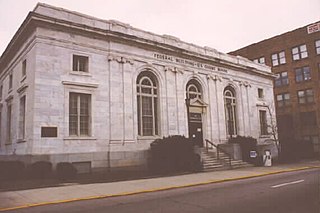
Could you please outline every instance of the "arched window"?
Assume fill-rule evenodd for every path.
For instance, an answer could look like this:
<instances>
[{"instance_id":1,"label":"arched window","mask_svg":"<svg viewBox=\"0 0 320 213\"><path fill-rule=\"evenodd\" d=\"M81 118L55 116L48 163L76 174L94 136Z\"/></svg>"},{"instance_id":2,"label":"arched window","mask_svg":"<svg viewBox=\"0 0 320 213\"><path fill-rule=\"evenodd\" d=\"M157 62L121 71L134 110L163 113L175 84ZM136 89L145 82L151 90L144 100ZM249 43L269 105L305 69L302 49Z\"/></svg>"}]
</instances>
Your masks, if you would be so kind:
<instances>
[{"instance_id":1,"label":"arched window","mask_svg":"<svg viewBox=\"0 0 320 213\"><path fill-rule=\"evenodd\" d=\"M227 133L230 137L231 136L237 135L237 131L236 106L236 98L234 89L231 87L229 86L225 88L224 93L225 112L226 122Z\"/></svg>"},{"instance_id":2,"label":"arched window","mask_svg":"<svg viewBox=\"0 0 320 213\"><path fill-rule=\"evenodd\" d=\"M187 85L186 91L187 99L193 99L195 98L202 99L202 96L201 87L199 83L199 82L194 79L193 79L189 81Z\"/></svg>"},{"instance_id":3,"label":"arched window","mask_svg":"<svg viewBox=\"0 0 320 213\"><path fill-rule=\"evenodd\" d=\"M158 91L156 78L151 72L147 71L142 71L138 76L136 84L137 84L137 104L138 126L138 134L142 136L149 136L158 135Z\"/></svg>"}]
</instances>

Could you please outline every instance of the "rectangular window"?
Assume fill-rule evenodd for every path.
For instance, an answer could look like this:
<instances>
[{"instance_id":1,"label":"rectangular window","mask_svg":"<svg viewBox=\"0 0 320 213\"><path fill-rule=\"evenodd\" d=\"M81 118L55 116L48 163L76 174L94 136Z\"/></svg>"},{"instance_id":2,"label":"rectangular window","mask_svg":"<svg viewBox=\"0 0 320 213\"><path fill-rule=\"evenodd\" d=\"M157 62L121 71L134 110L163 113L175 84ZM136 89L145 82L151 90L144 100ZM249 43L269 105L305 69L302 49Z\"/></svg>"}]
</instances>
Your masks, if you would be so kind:
<instances>
[{"instance_id":1,"label":"rectangular window","mask_svg":"<svg viewBox=\"0 0 320 213\"><path fill-rule=\"evenodd\" d=\"M263 57L262 57L252 60L256 63L265 64L265 58Z\"/></svg>"},{"instance_id":2,"label":"rectangular window","mask_svg":"<svg viewBox=\"0 0 320 213\"><path fill-rule=\"evenodd\" d=\"M268 135L268 131L267 120L266 111L262 110L259 110L260 126L260 134L263 135Z\"/></svg>"},{"instance_id":3,"label":"rectangular window","mask_svg":"<svg viewBox=\"0 0 320 213\"><path fill-rule=\"evenodd\" d=\"M85 56L73 55L73 71L86 72L88 72L88 57Z\"/></svg>"},{"instance_id":4,"label":"rectangular window","mask_svg":"<svg viewBox=\"0 0 320 213\"><path fill-rule=\"evenodd\" d=\"M279 94L276 96L277 106L280 107L289 106L290 104L290 94L288 93L282 93L284 94Z\"/></svg>"},{"instance_id":5,"label":"rectangular window","mask_svg":"<svg viewBox=\"0 0 320 213\"><path fill-rule=\"evenodd\" d=\"M263 97L264 99L264 92L262 88L258 88L258 98L262 99Z\"/></svg>"},{"instance_id":6,"label":"rectangular window","mask_svg":"<svg viewBox=\"0 0 320 213\"><path fill-rule=\"evenodd\" d=\"M90 123L91 117L90 119L91 106L90 101L91 103L91 95L87 94L74 93L70 93L69 104L69 135L72 136L89 136L90 134Z\"/></svg>"},{"instance_id":7,"label":"rectangular window","mask_svg":"<svg viewBox=\"0 0 320 213\"><path fill-rule=\"evenodd\" d=\"M314 102L314 94L312 89L308 89L306 90L302 90L298 91L298 100L299 104L312 103Z\"/></svg>"},{"instance_id":8,"label":"rectangular window","mask_svg":"<svg viewBox=\"0 0 320 213\"><path fill-rule=\"evenodd\" d=\"M11 127L12 123L12 104L13 103L9 102L7 104L7 128L8 126L7 131L7 138L6 142L7 144L11 144L12 142L12 125Z\"/></svg>"},{"instance_id":9,"label":"rectangular window","mask_svg":"<svg viewBox=\"0 0 320 213\"><path fill-rule=\"evenodd\" d=\"M13 76L12 72L9 76L9 92L10 92L13 86Z\"/></svg>"},{"instance_id":10,"label":"rectangular window","mask_svg":"<svg viewBox=\"0 0 320 213\"><path fill-rule=\"evenodd\" d=\"M285 52L284 51L280 51L282 52L272 54L271 58L272 60L272 65L275 66L282 64L285 64L286 62L285 56Z\"/></svg>"},{"instance_id":11,"label":"rectangular window","mask_svg":"<svg viewBox=\"0 0 320 213\"><path fill-rule=\"evenodd\" d=\"M26 113L26 96L24 96L20 98L19 119L19 139L23 140L24 138L25 140L25 121L26 115L25 117Z\"/></svg>"},{"instance_id":12,"label":"rectangular window","mask_svg":"<svg viewBox=\"0 0 320 213\"><path fill-rule=\"evenodd\" d=\"M320 54L320 40L318 40L316 41L315 42L316 54Z\"/></svg>"},{"instance_id":13,"label":"rectangular window","mask_svg":"<svg viewBox=\"0 0 320 213\"><path fill-rule=\"evenodd\" d=\"M307 65L306 67L296 68L295 71L295 76L296 82L306 81L311 80L311 76L310 69Z\"/></svg>"},{"instance_id":14,"label":"rectangular window","mask_svg":"<svg viewBox=\"0 0 320 213\"><path fill-rule=\"evenodd\" d=\"M317 125L316 112L314 111L310 111L312 112L300 112L300 120L302 125L307 126L315 126Z\"/></svg>"},{"instance_id":15,"label":"rectangular window","mask_svg":"<svg viewBox=\"0 0 320 213\"><path fill-rule=\"evenodd\" d=\"M307 48L305 44L303 45L301 45L297 47L292 48L292 54L293 60L301 60L299 59L307 58L308 56Z\"/></svg>"},{"instance_id":16,"label":"rectangular window","mask_svg":"<svg viewBox=\"0 0 320 213\"><path fill-rule=\"evenodd\" d=\"M27 66L26 59L22 62L22 77L26 76L26 70Z\"/></svg>"},{"instance_id":17,"label":"rectangular window","mask_svg":"<svg viewBox=\"0 0 320 213\"><path fill-rule=\"evenodd\" d=\"M289 83L288 77L288 73L286 72L283 72L276 74L277 75L275 81L275 87L279 87L281 86L288 85Z\"/></svg>"}]
</instances>

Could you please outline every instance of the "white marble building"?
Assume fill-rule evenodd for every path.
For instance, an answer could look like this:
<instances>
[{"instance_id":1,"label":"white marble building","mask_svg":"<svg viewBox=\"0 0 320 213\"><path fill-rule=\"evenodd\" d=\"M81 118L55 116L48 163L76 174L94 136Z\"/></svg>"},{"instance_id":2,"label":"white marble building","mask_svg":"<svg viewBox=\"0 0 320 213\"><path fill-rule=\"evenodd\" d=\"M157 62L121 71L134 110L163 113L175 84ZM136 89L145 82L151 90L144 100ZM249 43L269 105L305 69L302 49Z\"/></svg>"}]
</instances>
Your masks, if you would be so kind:
<instances>
[{"instance_id":1,"label":"white marble building","mask_svg":"<svg viewBox=\"0 0 320 213\"><path fill-rule=\"evenodd\" d=\"M67 161L97 168L135 166L144 165L150 144L155 139L170 135L184 135L188 137L195 137L201 145L204 138L216 143L225 143L230 135L252 136L261 141L271 137L268 132L267 124L276 119L268 113L268 106L274 113L273 76L269 67L252 62L244 58L225 54L208 47L202 47L181 41L175 37L150 33L116 21L107 21L44 4L38 4L25 20L11 41L0 59L0 82L1 88L0 115L0 157L5 158L22 158L26 161L49 160L54 163Z\"/></svg>"}]
</instances>

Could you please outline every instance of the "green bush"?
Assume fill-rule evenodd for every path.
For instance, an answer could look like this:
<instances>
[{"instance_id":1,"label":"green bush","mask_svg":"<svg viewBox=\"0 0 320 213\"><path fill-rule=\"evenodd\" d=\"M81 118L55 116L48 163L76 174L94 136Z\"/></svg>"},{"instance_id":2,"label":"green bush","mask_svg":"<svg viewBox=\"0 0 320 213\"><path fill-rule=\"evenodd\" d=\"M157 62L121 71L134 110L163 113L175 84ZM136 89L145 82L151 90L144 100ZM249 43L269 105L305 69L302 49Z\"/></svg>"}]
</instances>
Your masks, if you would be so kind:
<instances>
[{"instance_id":1,"label":"green bush","mask_svg":"<svg viewBox=\"0 0 320 213\"><path fill-rule=\"evenodd\" d=\"M56 169L56 173L58 178L61 179L65 180L66 179L72 179L76 178L77 174L77 170L72 163L66 162L61 162L57 164Z\"/></svg>"},{"instance_id":2,"label":"green bush","mask_svg":"<svg viewBox=\"0 0 320 213\"><path fill-rule=\"evenodd\" d=\"M199 169L200 165L200 157L194 153L194 144L187 138L183 136L176 135L174 136L165 137L162 139L158 139L151 143L150 154L151 152L151 157L149 163L150 169L157 172L164 173L182 171L192 171Z\"/></svg>"},{"instance_id":3,"label":"green bush","mask_svg":"<svg viewBox=\"0 0 320 213\"><path fill-rule=\"evenodd\" d=\"M23 162L19 161L1 161L0 164L0 180L16 180L22 178L24 175L25 166Z\"/></svg>"},{"instance_id":4,"label":"green bush","mask_svg":"<svg viewBox=\"0 0 320 213\"><path fill-rule=\"evenodd\" d=\"M52 176L52 163L47 161L39 161L30 165L28 169L29 177L38 179L43 179L48 178Z\"/></svg>"},{"instance_id":5,"label":"green bush","mask_svg":"<svg viewBox=\"0 0 320 213\"><path fill-rule=\"evenodd\" d=\"M237 136L238 137L229 138L229 143L235 143L239 144L241 149L242 155L242 160L252 163L255 163L256 159L254 159L250 158L250 151L257 151L257 140L254 138L253 137Z\"/></svg>"}]
</instances>

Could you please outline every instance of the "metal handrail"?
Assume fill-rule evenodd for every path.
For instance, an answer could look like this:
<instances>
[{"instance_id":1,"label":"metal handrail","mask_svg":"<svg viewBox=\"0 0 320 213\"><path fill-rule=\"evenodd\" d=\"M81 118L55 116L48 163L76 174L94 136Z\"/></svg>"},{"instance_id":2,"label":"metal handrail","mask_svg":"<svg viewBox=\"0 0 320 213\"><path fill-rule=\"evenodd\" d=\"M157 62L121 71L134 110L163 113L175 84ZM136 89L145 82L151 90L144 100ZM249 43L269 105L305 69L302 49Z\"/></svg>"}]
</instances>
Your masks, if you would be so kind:
<instances>
[{"instance_id":1,"label":"metal handrail","mask_svg":"<svg viewBox=\"0 0 320 213\"><path fill-rule=\"evenodd\" d=\"M228 156L229 160L229 164L231 168L232 164L231 162L232 158L231 155L222 148L212 142L207 139L205 139L206 143L206 148L208 153L209 149L208 151L208 144L210 144L216 148L217 150L217 159L219 159L219 152L221 152Z\"/></svg>"}]
</instances>

